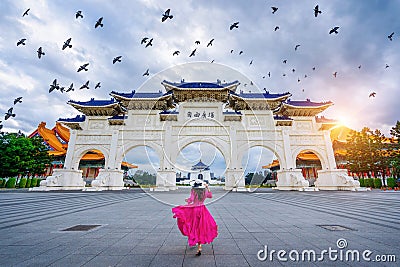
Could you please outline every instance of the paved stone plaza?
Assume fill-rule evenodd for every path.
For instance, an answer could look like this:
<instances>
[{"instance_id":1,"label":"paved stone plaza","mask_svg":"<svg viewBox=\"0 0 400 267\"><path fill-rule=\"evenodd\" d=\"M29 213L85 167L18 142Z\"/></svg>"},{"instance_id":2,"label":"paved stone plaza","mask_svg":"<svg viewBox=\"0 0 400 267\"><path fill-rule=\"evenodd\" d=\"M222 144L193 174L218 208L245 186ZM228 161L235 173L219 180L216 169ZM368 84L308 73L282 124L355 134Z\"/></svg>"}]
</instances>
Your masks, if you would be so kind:
<instances>
[{"instance_id":1,"label":"paved stone plaza","mask_svg":"<svg viewBox=\"0 0 400 267\"><path fill-rule=\"evenodd\" d=\"M214 199L208 206L219 227L219 235L212 244L203 246L203 254L199 257L194 256L196 249L187 246L187 239L180 233L172 216L170 203L182 205L188 194L190 188L180 188L174 192L155 192L150 195L138 189L110 192L48 192L0 191L0 239L0 266L279 266L283 265L318 266L396 266L396 263L359 262L333 261L325 253L323 262L318 260L322 251L331 248L344 252L347 250L372 251L371 260L377 255L395 255L398 264L400 256L399 250L400 238L400 217L399 213L400 197L399 192L287 192L263 189L252 193L225 193L222 189L213 187ZM276 253L272 255L274 260L259 261L257 254L264 246L268 245L268 254L272 250L285 250L287 262L279 261ZM89 231L61 231L75 225L101 225ZM301 260L302 250L315 250L317 259L313 262ZM288 255L293 249L301 253L298 262L290 260ZM336 241L341 238L348 246L340 250ZM339 231L324 229L321 225L336 225Z\"/></svg>"}]
</instances>

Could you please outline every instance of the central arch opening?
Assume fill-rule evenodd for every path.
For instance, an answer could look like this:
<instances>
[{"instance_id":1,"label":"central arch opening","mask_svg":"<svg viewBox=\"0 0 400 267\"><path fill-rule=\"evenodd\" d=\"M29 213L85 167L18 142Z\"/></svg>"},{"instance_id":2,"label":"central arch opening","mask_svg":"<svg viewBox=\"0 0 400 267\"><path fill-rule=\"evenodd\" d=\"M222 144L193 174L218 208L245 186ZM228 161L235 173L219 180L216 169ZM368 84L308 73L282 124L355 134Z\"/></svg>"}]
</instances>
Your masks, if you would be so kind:
<instances>
[{"instance_id":1,"label":"central arch opening","mask_svg":"<svg viewBox=\"0 0 400 267\"><path fill-rule=\"evenodd\" d=\"M318 171L322 169L322 165L320 160L317 154L312 151L308 150L302 150L296 157L296 167L297 169L301 169L303 177L309 182L310 186L314 186L315 182L318 178Z\"/></svg>"},{"instance_id":2,"label":"central arch opening","mask_svg":"<svg viewBox=\"0 0 400 267\"><path fill-rule=\"evenodd\" d=\"M267 186L275 186L275 178L276 176L271 169L264 167L268 164L272 162L276 159L275 153L269 149L262 146L255 146L248 149L247 153L243 155L242 160L242 167L244 171L245 182L246 186L252 187L256 188L264 185Z\"/></svg>"},{"instance_id":3,"label":"central arch opening","mask_svg":"<svg viewBox=\"0 0 400 267\"><path fill-rule=\"evenodd\" d=\"M180 152L177 158L175 166L177 170L176 175L176 181L177 185L188 185L192 180L199 179L203 180L212 185L223 185L225 182L226 161L223 155L217 147L207 142L202 142L200 141L191 143L184 147Z\"/></svg>"},{"instance_id":4,"label":"central arch opening","mask_svg":"<svg viewBox=\"0 0 400 267\"><path fill-rule=\"evenodd\" d=\"M158 155L154 149L148 146L136 146L128 151L125 155L123 161L135 166L128 169L124 170L124 182L125 186L135 186L148 187L155 186L156 182L157 172L160 166L160 160Z\"/></svg>"}]
</instances>

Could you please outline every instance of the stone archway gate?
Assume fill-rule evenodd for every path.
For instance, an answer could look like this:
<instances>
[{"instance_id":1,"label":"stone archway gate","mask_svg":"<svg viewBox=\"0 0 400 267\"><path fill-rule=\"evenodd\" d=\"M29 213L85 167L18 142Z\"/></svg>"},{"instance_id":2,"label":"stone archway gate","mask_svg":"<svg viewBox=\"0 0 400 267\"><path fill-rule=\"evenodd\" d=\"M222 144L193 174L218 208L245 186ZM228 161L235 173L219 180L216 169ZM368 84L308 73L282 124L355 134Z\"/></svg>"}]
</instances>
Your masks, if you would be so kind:
<instances>
[{"instance_id":1,"label":"stone archway gate","mask_svg":"<svg viewBox=\"0 0 400 267\"><path fill-rule=\"evenodd\" d=\"M280 163L277 187L281 190L303 190L309 186L294 162L299 151L309 150L315 152L320 159L323 168L318 172L317 188L327 190L353 190L360 185L347 174L347 170L337 169L329 133L332 121L316 119L316 115L330 106L331 102L289 101L290 93L273 94L268 92L263 93L237 92L238 80L230 83L212 82L186 82L182 80L180 83L162 82L166 92L142 93L134 91L127 93L111 92L112 100L92 100L84 102L72 101L67 102L85 115L68 119L59 119L59 122L72 129L64 169L55 170L53 175L47 178L41 185L47 189L84 189L84 184L81 172L78 168L80 159L86 152L95 149L99 150L105 155L105 168L101 169L98 176L92 183L93 188L100 190L119 190L123 188L123 172L120 168L125 152L136 146L149 146L157 152L160 160L160 166L157 172L156 190L176 190L176 160L181 149L191 143L200 141L210 143L220 150L226 161L225 190L245 190L244 173L241 162L243 156L251 147L262 146L274 152Z\"/></svg>"}]
</instances>

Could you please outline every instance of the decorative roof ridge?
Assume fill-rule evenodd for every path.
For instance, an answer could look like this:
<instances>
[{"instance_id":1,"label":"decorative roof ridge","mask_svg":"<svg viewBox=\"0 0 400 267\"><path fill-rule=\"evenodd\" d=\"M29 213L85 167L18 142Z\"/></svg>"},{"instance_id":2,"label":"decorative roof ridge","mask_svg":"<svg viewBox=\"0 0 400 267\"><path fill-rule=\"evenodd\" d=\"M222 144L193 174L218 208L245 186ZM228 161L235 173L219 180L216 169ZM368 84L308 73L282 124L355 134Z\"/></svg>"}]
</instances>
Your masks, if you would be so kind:
<instances>
[{"instance_id":1,"label":"decorative roof ridge","mask_svg":"<svg viewBox=\"0 0 400 267\"><path fill-rule=\"evenodd\" d=\"M109 100L96 100L93 98L92 98L88 101L78 101L70 100L66 103L68 104L72 104L88 106L103 106L113 104L118 104L118 102L113 98L112 98Z\"/></svg>"},{"instance_id":2,"label":"decorative roof ridge","mask_svg":"<svg viewBox=\"0 0 400 267\"><path fill-rule=\"evenodd\" d=\"M164 110L162 111L158 114L163 114L161 115L168 114L179 114L179 112L175 110L171 111L167 110Z\"/></svg>"},{"instance_id":3,"label":"decorative roof ridge","mask_svg":"<svg viewBox=\"0 0 400 267\"><path fill-rule=\"evenodd\" d=\"M286 102L284 102L282 103L294 106L305 106L310 107L315 106L332 105L333 103L332 101L316 102L311 101L310 99L302 100L293 100L287 99Z\"/></svg>"},{"instance_id":4,"label":"decorative roof ridge","mask_svg":"<svg viewBox=\"0 0 400 267\"><path fill-rule=\"evenodd\" d=\"M84 115L76 115L76 117L72 118L60 118L56 121L61 122L81 122L85 121L86 116Z\"/></svg>"},{"instance_id":5,"label":"decorative roof ridge","mask_svg":"<svg viewBox=\"0 0 400 267\"><path fill-rule=\"evenodd\" d=\"M223 111L223 114L228 115L234 114L237 115L241 115L243 114L239 111Z\"/></svg>"},{"instance_id":6,"label":"decorative roof ridge","mask_svg":"<svg viewBox=\"0 0 400 267\"><path fill-rule=\"evenodd\" d=\"M119 92L113 90L113 91L110 92L110 95L113 96L113 94L116 95L128 98L132 98L132 97L136 92L136 90L133 90L129 93L125 93Z\"/></svg>"},{"instance_id":7,"label":"decorative roof ridge","mask_svg":"<svg viewBox=\"0 0 400 267\"><path fill-rule=\"evenodd\" d=\"M114 97L120 97L128 99L142 99L158 98L169 95L172 93L170 92L163 93L161 89L157 92L137 92L136 90L132 90L132 92L128 93L124 93L113 91L109 94Z\"/></svg>"},{"instance_id":8,"label":"decorative roof ridge","mask_svg":"<svg viewBox=\"0 0 400 267\"><path fill-rule=\"evenodd\" d=\"M322 115L323 116L318 117L320 116L316 116L315 119L317 123L336 123L339 121L334 119L329 119Z\"/></svg>"},{"instance_id":9,"label":"decorative roof ridge","mask_svg":"<svg viewBox=\"0 0 400 267\"><path fill-rule=\"evenodd\" d=\"M248 99L278 99L286 96L289 97L293 95L289 92L279 93L270 93L269 91L261 92L253 92L255 93L249 92L245 92L242 90L238 93L234 92L230 92L230 94L243 98Z\"/></svg>"},{"instance_id":10,"label":"decorative roof ridge","mask_svg":"<svg viewBox=\"0 0 400 267\"><path fill-rule=\"evenodd\" d=\"M107 119L110 120L123 120L128 118L128 116L124 115L115 115Z\"/></svg>"},{"instance_id":11,"label":"decorative roof ridge","mask_svg":"<svg viewBox=\"0 0 400 267\"><path fill-rule=\"evenodd\" d=\"M294 120L288 116L283 115L279 116L281 115L274 115L274 120Z\"/></svg>"},{"instance_id":12,"label":"decorative roof ridge","mask_svg":"<svg viewBox=\"0 0 400 267\"><path fill-rule=\"evenodd\" d=\"M210 81L195 81L187 82L183 79L178 83L165 80L162 81L161 84L166 85L164 84L178 88L183 89L188 88L186 89L193 88L210 88L223 89L236 84L240 84L238 80L236 80L232 82L226 83L222 83L218 78L216 82Z\"/></svg>"}]
</instances>

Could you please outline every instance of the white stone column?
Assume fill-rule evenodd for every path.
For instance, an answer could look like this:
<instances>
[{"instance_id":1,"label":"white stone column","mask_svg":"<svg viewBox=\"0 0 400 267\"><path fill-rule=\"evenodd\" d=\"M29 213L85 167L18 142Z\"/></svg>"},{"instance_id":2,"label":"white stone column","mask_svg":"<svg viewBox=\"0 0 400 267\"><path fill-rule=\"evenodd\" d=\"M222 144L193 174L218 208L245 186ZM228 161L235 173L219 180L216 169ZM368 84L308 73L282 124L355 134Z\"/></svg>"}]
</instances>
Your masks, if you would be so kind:
<instances>
[{"instance_id":1,"label":"white stone column","mask_svg":"<svg viewBox=\"0 0 400 267\"><path fill-rule=\"evenodd\" d=\"M116 166L116 161L118 146L119 131L118 130L114 130L112 133L111 140L110 149L108 159L106 159L106 164L105 169L120 169L120 166Z\"/></svg>"},{"instance_id":2,"label":"white stone column","mask_svg":"<svg viewBox=\"0 0 400 267\"><path fill-rule=\"evenodd\" d=\"M277 173L278 180L276 184L277 185L277 189L282 190L297 190L302 191L305 187L309 187L309 181L305 180L300 170L296 169L295 162L293 162L292 152L290 138L289 134L286 130L282 130L283 145L284 157L285 162L280 164L281 168Z\"/></svg>"},{"instance_id":3,"label":"white stone column","mask_svg":"<svg viewBox=\"0 0 400 267\"><path fill-rule=\"evenodd\" d=\"M230 144L231 146L229 151L226 151L227 157L231 157L229 163L227 158L226 162L225 183L224 190L242 191L246 191L245 185L244 172L241 166L241 159L238 158L240 154L238 146L236 130L234 126L230 126L229 136L230 140Z\"/></svg>"},{"instance_id":4,"label":"white stone column","mask_svg":"<svg viewBox=\"0 0 400 267\"><path fill-rule=\"evenodd\" d=\"M324 130L323 134L325 146L325 149L327 157L327 161L326 159L328 169L336 169L336 161L334 155L332 144L329 131Z\"/></svg>"},{"instance_id":5,"label":"white stone column","mask_svg":"<svg viewBox=\"0 0 400 267\"><path fill-rule=\"evenodd\" d=\"M281 163L280 166L281 166L281 170L290 169L295 169L296 167L294 161L293 163L292 155L290 138L289 134L287 130L282 130L282 133L284 157L285 162Z\"/></svg>"},{"instance_id":6,"label":"white stone column","mask_svg":"<svg viewBox=\"0 0 400 267\"><path fill-rule=\"evenodd\" d=\"M64 168L66 169L70 169L73 167L72 164L75 150L75 146L77 137L77 130L71 130L70 133L70 139L68 143L68 146L64 164Z\"/></svg>"},{"instance_id":7,"label":"white stone column","mask_svg":"<svg viewBox=\"0 0 400 267\"><path fill-rule=\"evenodd\" d=\"M177 189L176 182L176 171L171 161L173 160L172 156L172 152L178 150L177 146L176 148L177 142L172 141L172 128L169 124L165 129L164 134L162 155L160 159L160 169L157 173L156 180L156 186L155 191L164 191L175 190Z\"/></svg>"}]
</instances>

